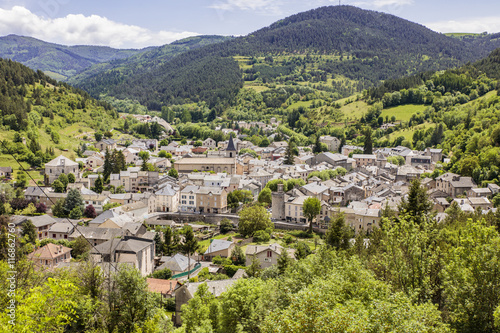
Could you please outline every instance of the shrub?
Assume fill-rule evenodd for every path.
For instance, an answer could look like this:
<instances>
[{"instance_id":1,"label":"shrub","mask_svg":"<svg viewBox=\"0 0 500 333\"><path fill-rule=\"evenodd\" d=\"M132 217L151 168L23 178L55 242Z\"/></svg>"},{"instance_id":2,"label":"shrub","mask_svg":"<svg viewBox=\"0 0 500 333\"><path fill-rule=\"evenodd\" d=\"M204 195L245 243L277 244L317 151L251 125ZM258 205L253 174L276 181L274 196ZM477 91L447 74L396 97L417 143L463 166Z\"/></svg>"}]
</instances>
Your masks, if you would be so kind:
<instances>
[{"instance_id":1,"label":"shrub","mask_svg":"<svg viewBox=\"0 0 500 333\"><path fill-rule=\"evenodd\" d=\"M270 239L270 234L263 230L260 230L256 231L253 237L253 240L258 243L264 242L268 242Z\"/></svg>"}]
</instances>

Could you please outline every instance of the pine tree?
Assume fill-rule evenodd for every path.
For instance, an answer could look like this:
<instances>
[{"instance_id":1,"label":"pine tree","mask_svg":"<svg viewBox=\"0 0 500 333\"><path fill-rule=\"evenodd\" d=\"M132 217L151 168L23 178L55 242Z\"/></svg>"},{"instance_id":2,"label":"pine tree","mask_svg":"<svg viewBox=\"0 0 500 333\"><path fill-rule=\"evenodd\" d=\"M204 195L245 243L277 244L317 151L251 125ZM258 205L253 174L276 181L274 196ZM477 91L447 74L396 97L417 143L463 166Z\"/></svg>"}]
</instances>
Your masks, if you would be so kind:
<instances>
[{"instance_id":1,"label":"pine tree","mask_svg":"<svg viewBox=\"0 0 500 333\"><path fill-rule=\"evenodd\" d=\"M106 148L105 155L104 163L103 168L103 173L104 179L107 179L110 175L111 174L113 169L113 165L112 161L113 157L108 148Z\"/></svg>"},{"instance_id":2,"label":"pine tree","mask_svg":"<svg viewBox=\"0 0 500 333\"><path fill-rule=\"evenodd\" d=\"M64 207L65 213L68 214L76 207L82 208L83 206L83 199L80 192L76 189L70 189L68 192L65 202Z\"/></svg>"},{"instance_id":3,"label":"pine tree","mask_svg":"<svg viewBox=\"0 0 500 333\"><path fill-rule=\"evenodd\" d=\"M188 258L188 266L190 269L190 262L192 253L193 254L198 250L199 250L200 246L194 235L193 229L189 226L186 231L185 235L184 244L182 245L182 249L185 254L187 254ZM188 272L188 280L190 276Z\"/></svg>"},{"instance_id":4,"label":"pine tree","mask_svg":"<svg viewBox=\"0 0 500 333\"><path fill-rule=\"evenodd\" d=\"M364 149L363 153L366 154L372 154L373 152L372 132L371 128L367 127L364 132L365 138L364 145Z\"/></svg>"}]
</instances>

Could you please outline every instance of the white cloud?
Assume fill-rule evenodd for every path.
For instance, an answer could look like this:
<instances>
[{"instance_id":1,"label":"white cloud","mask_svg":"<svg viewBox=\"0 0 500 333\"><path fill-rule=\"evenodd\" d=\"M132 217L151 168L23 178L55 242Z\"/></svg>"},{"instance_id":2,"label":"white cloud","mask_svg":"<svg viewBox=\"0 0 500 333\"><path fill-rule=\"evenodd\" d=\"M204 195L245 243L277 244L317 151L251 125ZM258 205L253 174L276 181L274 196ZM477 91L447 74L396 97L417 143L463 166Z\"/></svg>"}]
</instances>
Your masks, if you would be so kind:
<instances>
[{"instance_id":1,"label":"white cloud","mask_svg":"<svg viewBox=\"0 0 500 333\"><path fill-rule=\"evenodd\" d=\"M277 15L281 14L281 1L273 0L226 0L222 1L217 1L207 7L212 8L217 10L228 11L240 10L245 11L251 11L258 12L262 14Z\"/></svg>"},{"instance_id":2,"label":"white cloud","mask_svg":"<svg viewBox=\"0 0 500 333\"><path fill-rule=\"evenodd\" d=\"M474 18L458 21L454 20L434 22L423 24L433 30L444 33L449 32L455 32L480 33L485 32L493 33L500 32L500 16L495 17L491 16L492 17L482 17Z\"/></svg>"},{"instance_id":3,"label":"white cloud","mask_svg":"<svg viewBox=\"0 0 500 333\"><path fill-rule=\"evenodd\" d=\"M51 42L70 45L104 45L119 48L140 48L148 46L163 45L190 36L198 35L198 33L186 31L179 32L167 31L159 31L155 32L138 26L119 23L97 15L85 16L81 14L72 14L59 18L46 18L38 16L22 6L14 6L11 10L0 9L0 35L15 34L29 36Z\"/></svg>"}]
</instances>

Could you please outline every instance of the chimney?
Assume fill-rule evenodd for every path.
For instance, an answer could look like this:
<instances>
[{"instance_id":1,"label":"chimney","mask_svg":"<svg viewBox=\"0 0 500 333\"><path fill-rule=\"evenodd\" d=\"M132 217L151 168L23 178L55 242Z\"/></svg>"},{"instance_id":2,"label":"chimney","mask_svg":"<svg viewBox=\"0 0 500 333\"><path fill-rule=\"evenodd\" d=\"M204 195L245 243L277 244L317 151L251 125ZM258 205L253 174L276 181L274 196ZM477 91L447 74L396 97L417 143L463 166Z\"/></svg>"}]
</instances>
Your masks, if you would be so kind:
<instances>
[{"instance_id":1,"label":"chimney","mask_svg":"<svg viewBox=\"0 0 500 333\"><path fill-rule=\"evenodd\" d=\"M284 188L284 184L278 184L277 187L278 193L282 193Z\"/></svg>"},{"instance_id":2,"label":"chimney","mask_svg":"<svg viewBox=\"0 0 500 333\"><path fill-rule=\"evenodd\" d=\"M59 245L59 252L57 253L61 253L62 251L62 245Z\"/></svg>"}]
</instances>

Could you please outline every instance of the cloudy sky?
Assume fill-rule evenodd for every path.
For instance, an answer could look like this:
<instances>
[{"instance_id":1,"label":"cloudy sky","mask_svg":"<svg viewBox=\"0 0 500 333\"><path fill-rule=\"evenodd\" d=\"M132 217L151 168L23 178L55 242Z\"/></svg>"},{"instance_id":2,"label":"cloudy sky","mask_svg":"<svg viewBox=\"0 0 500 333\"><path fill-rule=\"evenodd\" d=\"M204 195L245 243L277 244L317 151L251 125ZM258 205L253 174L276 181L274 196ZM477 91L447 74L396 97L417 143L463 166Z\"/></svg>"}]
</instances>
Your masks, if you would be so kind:
<instances>
[{"instance_id":1,"label":"cloudy sky","mask_svg":"<svg viewBox=\"0 0 500 333\"><path fill-rule=\"evenodd\" d=\"M69 45L82 44L105 45L117 48L140 48L153 45L162 45L182 38L199 34L244 35L292 14L326 5L338 5L338 0L189 0L84 0L0 0L0 36L15 34L33 37L52 42ZM500 1L487 0L475 2L460 0L451 1L437 0L341 0L341 3L392 14L426 26L438 32L500 32Z\"/></svg>"}]
</instances>

